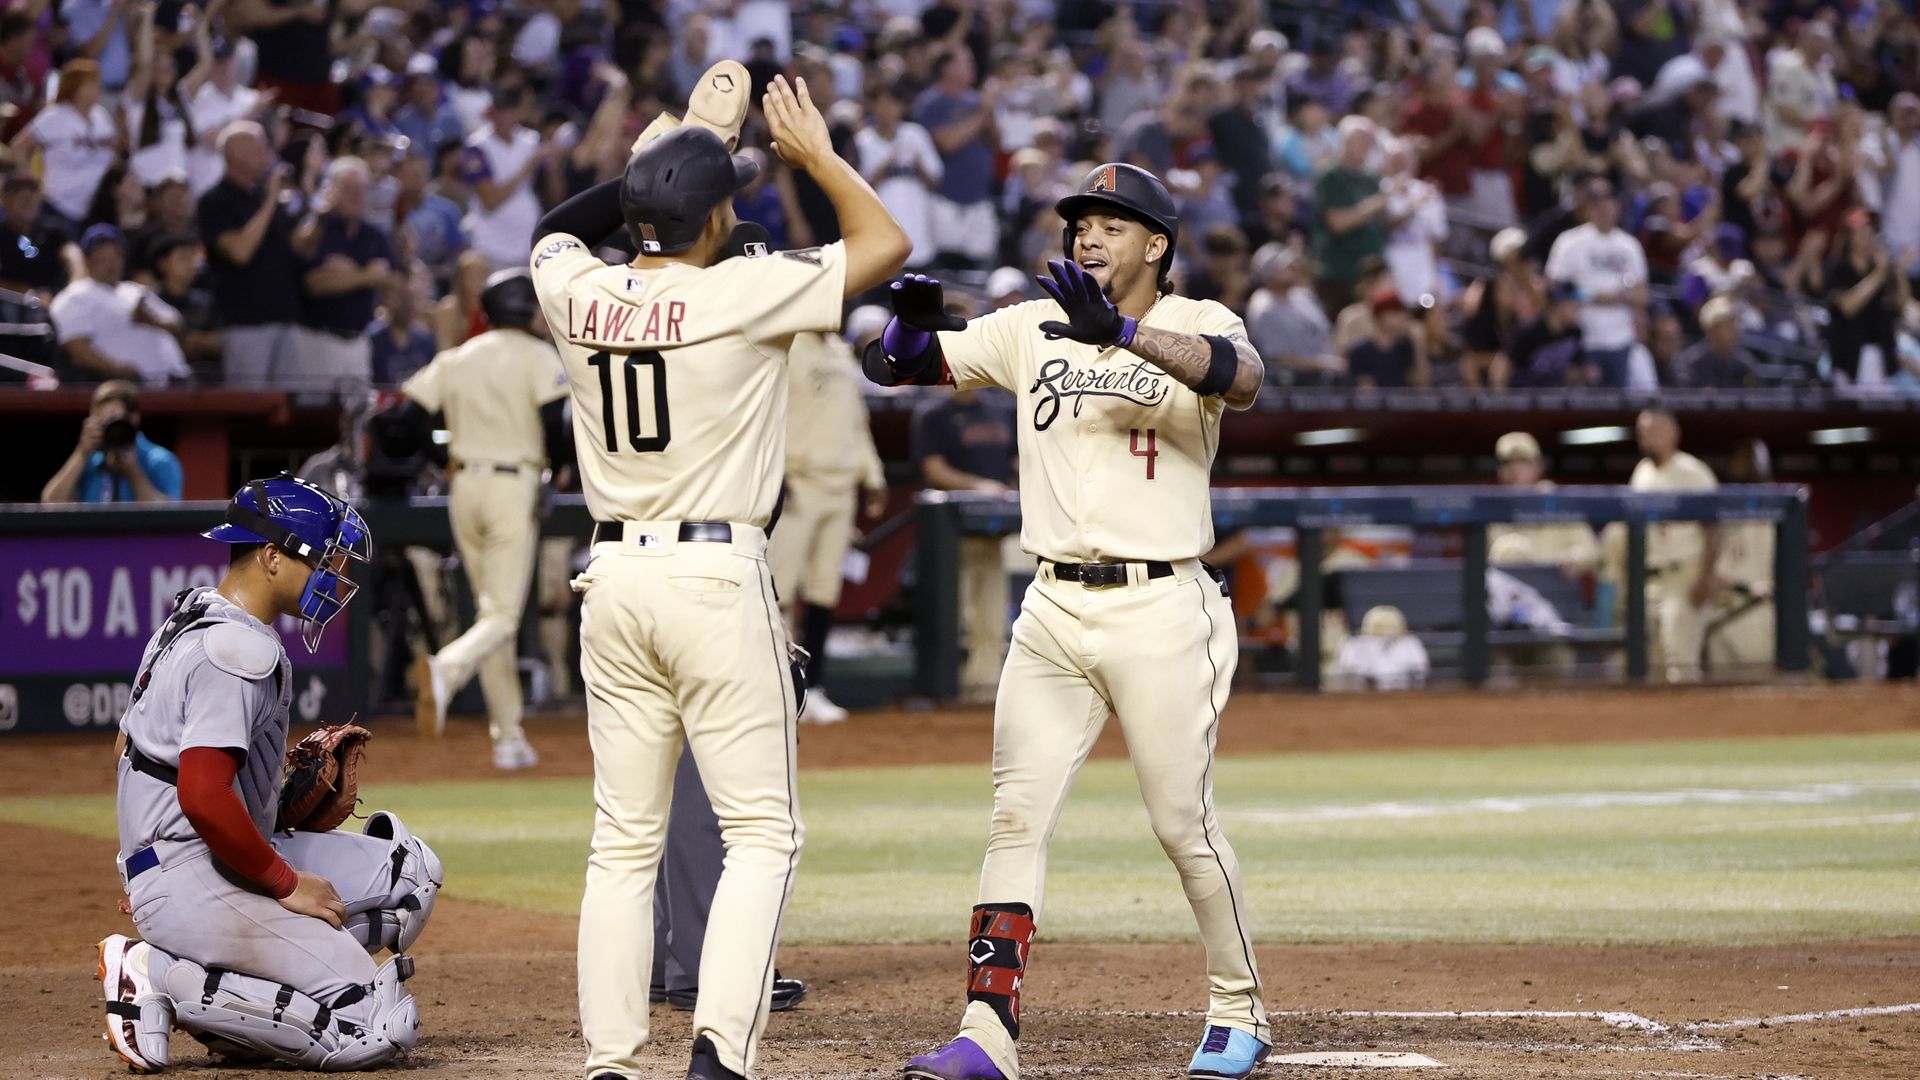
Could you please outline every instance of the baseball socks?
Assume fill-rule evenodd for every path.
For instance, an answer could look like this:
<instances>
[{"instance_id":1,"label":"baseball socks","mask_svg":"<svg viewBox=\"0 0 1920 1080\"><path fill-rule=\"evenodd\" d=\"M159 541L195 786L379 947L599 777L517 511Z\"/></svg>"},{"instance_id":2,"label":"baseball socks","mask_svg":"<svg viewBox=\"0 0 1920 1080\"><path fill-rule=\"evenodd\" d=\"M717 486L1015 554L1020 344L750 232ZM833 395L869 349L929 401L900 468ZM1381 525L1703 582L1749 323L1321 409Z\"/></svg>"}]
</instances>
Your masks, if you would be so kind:
<instances>
[{"instance_id":1,"label":"baseball socks","mask_svg":"<svg viewBox=\"0 0 1920 1080\"><path fill-rule=\"evenodd\" d=\"M837 723L848 719L848 710L830 700L824 692L824 673L827 662L827 640L833 620L833 609L801 601L800 620L801 646L811 655L806 672L808 692L805 709L801 717L802 722L816 724Z\"/></svg>"}]
</instances>

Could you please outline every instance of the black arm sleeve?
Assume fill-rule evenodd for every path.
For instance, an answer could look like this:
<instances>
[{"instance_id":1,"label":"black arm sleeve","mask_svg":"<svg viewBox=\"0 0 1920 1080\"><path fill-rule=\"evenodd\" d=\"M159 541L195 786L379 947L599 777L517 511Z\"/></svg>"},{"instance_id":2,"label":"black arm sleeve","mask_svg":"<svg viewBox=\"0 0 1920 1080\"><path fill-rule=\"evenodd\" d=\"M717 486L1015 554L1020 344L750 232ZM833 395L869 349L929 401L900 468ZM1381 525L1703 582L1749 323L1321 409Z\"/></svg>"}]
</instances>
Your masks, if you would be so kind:
<instances>
[{"instance_id":1,"label":"black arm sleeve","mask_svg":"<svg viewBox=\"0 0 1920 1080\"><path fill-rule=\"evenodd\" d=\"M862 371L870 381L882 386L895 386L908 384L926 386L939 385L949 380L937 333L931 335L928 344L919 355L912 357L894 357L886 352L881 339L877 338L868 344L862 355Z\"/></svg>"},{"instance_id":2,"label":"black arm sleeve","mask_svg":"<svg viewBox=\"0 0 1920 1080\"><path fill-rule=\"evenodd\" d=\"M548 460L555 469L575 463L575 448L567 411L569 400L562 398L542 405L540 412L541 423Z\"/></svg>"},{"instance_id":3,"label":"black arm sleeve","mask_svg":"<svg viewBox=\"0 0 1920 1080\"><path fill-rule=\"evenodd\" d=\"M540 218L533 237L534 242L552 233L564 233L577 237L591 247L603 246L624 232L625 222L619 203L620 178L616 178L591 187L555 206Z\"/></svg>"}]
</instances>

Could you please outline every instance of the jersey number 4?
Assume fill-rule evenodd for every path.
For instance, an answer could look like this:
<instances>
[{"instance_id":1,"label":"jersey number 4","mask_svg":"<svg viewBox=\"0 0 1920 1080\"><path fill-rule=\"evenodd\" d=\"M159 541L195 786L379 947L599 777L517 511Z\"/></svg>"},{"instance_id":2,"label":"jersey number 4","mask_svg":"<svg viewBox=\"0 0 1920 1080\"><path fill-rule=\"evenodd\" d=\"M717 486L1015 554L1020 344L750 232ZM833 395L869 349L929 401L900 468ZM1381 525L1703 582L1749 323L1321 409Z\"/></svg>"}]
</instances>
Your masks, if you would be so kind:
<instances>
[{"instance_id":1,"label":"jersey number 4","mask_svg":"<svg viewBox=\"0 0 1920 1080\"><path fill-rule=\"evenodd\" d=\"M667 447L671 437L667 394L666 371L662 356L656 351L629 353L623 363L627 441L633 451L644 453L661 451ZM588 357L587 363L598 370L601 396L601 411L606 451L619 453L613 380L613 358L608 352L597 352ZM643 434L640 376L642 368L649 371L647 392L651 398L652 434Z\"/></svg>"},{"instance_id":2,"label":"jersey number 4","mask_svg":"<svg viewBox=\"0 0 1920 1080\"><path fill-rule=\"evenodd\" d=\"M1156 429L1130 429L1130 455L1137 457L1146 458L1146 479L1150 481L1155 479L1155 461L1158 455L1156 443Z\"/></svg>"}]
</instances>

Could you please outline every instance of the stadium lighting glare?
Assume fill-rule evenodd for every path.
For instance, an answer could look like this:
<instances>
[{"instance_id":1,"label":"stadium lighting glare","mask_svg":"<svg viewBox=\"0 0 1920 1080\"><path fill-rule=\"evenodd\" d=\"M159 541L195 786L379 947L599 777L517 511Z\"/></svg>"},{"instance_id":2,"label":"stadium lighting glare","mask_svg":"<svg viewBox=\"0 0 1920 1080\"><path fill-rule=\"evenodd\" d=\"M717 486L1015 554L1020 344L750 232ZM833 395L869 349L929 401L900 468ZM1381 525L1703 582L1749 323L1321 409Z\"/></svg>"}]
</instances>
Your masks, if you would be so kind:
<instances>
[{"instance_id":1,"label":"stadium lighting glare","mask_svg":"<svg viewBox=\"0 0 1920 1080\"><path fill-rule=\"evenodd\" d=\"M1355 443L1365 440L1366 433L1363 429L1353 428L1334 428L1304 431L1296 433L1295 440L1300 446L1328 446Z\"/></svg>"},{"instance_id":2,"label":"stadium lighting glare","mask_svg":"<svg viewBox=\"0 0 1920 1080\"><path fill-rule=\"evenodd\" d=\"M1563 445L1572 446L1598 445L1629 441L1633 435L1630 429L1623 426L1599 426L1571 430L1560 433L1559 440Z\"/></svg>"},{"instance_id":3,"label":"stadium lighting glare","mask_svg":"<svg viewBox=\"0 0 1920 1080\"><path fill-rule=\"evenodd\" d=\"M1865 427L1845 427L1813 430L1809 434L1809 440L1813 445L1831 446L1871 442L1875 434L1873 429Z\"/></svg>"}]
</instances>

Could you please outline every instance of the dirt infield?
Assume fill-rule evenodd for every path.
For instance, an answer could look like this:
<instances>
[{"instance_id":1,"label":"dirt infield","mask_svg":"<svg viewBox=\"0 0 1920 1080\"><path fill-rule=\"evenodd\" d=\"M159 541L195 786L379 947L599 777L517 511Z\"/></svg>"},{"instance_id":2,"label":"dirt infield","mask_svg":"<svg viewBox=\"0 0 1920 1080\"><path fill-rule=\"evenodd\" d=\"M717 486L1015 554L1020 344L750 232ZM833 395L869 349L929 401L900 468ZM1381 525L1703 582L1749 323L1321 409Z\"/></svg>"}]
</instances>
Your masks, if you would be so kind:
<instances>
[{"instance_id":1,"label":"dirt infield","mask_svg":"<svg viewBox=\"0 0 1920 1080\"><path fill-rule=\"evenodd\" d=\"M1413 1075L1454 1077L1910 1078L1920 1075L1920 1011L1884 1011L1920 999L1920 938L1759 948L1556 947L1461 945L1305 945L1262 948L1279 1054L1337 1051L1415 1052L1447 1066ZM1221 744L1226 752L1503 745L1920 729L1920 694L1911 689L1864 688L1326 698L1241 697L1230 710ZM9 917L0 945L0 1077L109 1077L123 1072L101 1046L91 943L128 925L117 912L112 844L43 829L0 825L0 895ZM573 988L574 921L446 900L418 950L425 1037L407 1065L431 1075L487 1078L577 1076L580 1056ZM1042 944L1027 985L1025 1076L1177 1077L1200 1029L1198 949L1180 946ZM799 1011L775 1018L761 1066L768 1077L878 1077L896 1074L903 1056L945 1039L957 1012L962 961L957 943L946 946L785 949L782 968L810 980L813 995ZM811 767L987 761L991 722L984 710L875 714L803 735L802 762ZM0 740L0 791L8 795L109 791L113 772L103 739L71 737ZM398 723L383 724L372 748L377 766L423 778L492 776L478 724L457 722L447 742L423 744ZM579 774L589 767L577 717L534 726L545 774ZM686 1015L656 1009L658 1077L680 1077L688 1038ZM173 1048L185 1071L231 1078L287 1074L222 1068L207 1074L201 1049L181 1035ZM1263 1075L1351 1075L1280 1064ZM1112 726L1095 754L1124 753ZM1841 1017L1808 1015L1859 1009L1883 1011Z\"/></svg>"}]
</instances>

